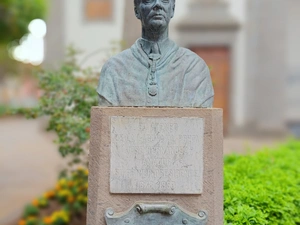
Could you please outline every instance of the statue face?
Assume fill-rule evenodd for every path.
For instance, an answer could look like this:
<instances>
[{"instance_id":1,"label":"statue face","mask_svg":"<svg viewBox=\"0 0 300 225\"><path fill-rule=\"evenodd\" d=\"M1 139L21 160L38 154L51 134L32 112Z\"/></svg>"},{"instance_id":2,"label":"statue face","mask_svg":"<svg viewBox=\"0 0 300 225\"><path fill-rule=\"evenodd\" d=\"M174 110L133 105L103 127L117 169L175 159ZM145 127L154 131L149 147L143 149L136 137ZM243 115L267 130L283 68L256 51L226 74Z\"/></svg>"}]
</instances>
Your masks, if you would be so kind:
<instances>
[{"instance_id":1,"label":"statue face","mask_svg":"<svg viewBox=\"0 0 300 225\"><path fill-rule=\"evenodd\" d=\"M173 0L138 0L136 5L135 8L136 17L141 20L143 28L146 29L154 30L158 30L167 28L171 19L174 15L175 1Z\"/></svg>"}]
</instances>

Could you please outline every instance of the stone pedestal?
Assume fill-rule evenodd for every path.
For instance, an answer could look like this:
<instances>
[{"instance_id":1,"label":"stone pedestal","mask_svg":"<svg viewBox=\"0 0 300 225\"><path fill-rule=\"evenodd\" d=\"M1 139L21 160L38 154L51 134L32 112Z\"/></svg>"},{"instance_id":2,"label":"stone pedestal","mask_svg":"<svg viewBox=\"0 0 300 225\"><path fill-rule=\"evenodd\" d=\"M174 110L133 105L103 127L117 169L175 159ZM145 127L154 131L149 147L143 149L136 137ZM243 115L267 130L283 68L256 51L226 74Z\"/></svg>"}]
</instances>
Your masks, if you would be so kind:
<instances>
[{"instance_id":1,"label":"stone pedestal","mask_svg":"<svg viewBox=\"0 0 300 225\"><path fill-rule=\"evenodd\" d=\"M163 203L173 204L194 215L202 210L206 213L208 220L207 225L219 225L223 223L223 138L222 109L142 108L113 107L107 108L93 107L91 115L91 135L89 165L89 182L87 220L87 225L105 225L105 213L108 208L113 208L116 213L122 213L128 211L137 203L146 207L152 204ZM160 205L156 205L156 210L166 210ZM130 220L126 218L123 222L130 224ZM179 225L187 221L178 221Z\"/></svg>"}]
</instances>

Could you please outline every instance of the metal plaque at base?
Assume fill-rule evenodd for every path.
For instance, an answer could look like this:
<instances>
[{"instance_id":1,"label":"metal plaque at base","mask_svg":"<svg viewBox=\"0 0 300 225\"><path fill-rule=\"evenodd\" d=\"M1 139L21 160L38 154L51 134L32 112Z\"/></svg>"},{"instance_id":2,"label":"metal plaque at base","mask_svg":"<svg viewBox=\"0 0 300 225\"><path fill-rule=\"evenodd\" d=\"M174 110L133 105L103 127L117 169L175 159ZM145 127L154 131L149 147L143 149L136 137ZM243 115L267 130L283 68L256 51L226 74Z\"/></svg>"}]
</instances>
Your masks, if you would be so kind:
<instances>
[{"instance_id":1,"label":"metal plaque at base","mask_svg":"<svg viewBox=\"0 0 300 225\"><path fill-rule=\"evenodd\" d=\"M187 212L181 209L180 207L173 203L152 203L148 204L144 203L137 203L129 211L122 213L115 213L112 208L107 209L105 213L105 219L107 225L183 225L206 225L208 218L206 211L199 211L198 215Z\"/></svg>"}]
</instances>

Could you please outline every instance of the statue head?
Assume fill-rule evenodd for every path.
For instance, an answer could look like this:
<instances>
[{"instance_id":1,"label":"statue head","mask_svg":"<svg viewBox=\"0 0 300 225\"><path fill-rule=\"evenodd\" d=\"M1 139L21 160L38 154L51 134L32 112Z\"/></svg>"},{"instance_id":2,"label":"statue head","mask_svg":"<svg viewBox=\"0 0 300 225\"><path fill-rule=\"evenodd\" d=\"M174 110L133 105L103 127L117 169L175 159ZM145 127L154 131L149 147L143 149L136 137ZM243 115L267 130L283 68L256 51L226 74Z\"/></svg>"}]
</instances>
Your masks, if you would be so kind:
<instances>
[{"instance_id":1,"label":"statue head","mask_svg":"<svg viewBox=\"0 0 300 225\"><path fill-rule=\"evenodd\" d=\"M167 29L171 18L173 18L175 9L175 0L134 0L134 4L135 14L138 19L141 20L142 25L143 29L158 31Z\"/></svg>"}]
</instances>

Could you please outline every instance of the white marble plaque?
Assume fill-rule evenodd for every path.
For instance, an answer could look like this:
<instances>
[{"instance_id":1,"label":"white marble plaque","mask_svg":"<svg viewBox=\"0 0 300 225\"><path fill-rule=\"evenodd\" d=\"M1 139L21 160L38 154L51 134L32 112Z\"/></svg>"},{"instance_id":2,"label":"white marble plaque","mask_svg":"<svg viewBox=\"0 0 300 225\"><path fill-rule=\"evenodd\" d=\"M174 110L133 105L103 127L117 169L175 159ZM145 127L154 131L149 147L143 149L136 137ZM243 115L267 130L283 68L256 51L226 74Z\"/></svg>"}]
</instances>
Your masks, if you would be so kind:
<instances>
[{"instance_id":1,"label":"white marble plaque","mask_svg":"<svg viewBox=\"0 0 300 225\"><path fill-rule=\"evenodd\" d=\"M203 187L203 150L204 118L173 118L151 117L133 117L113 116L111 119L111 156L110 179L110 193L117 193L179 194L201 194Z\"/></svg>"}]
</instances>

